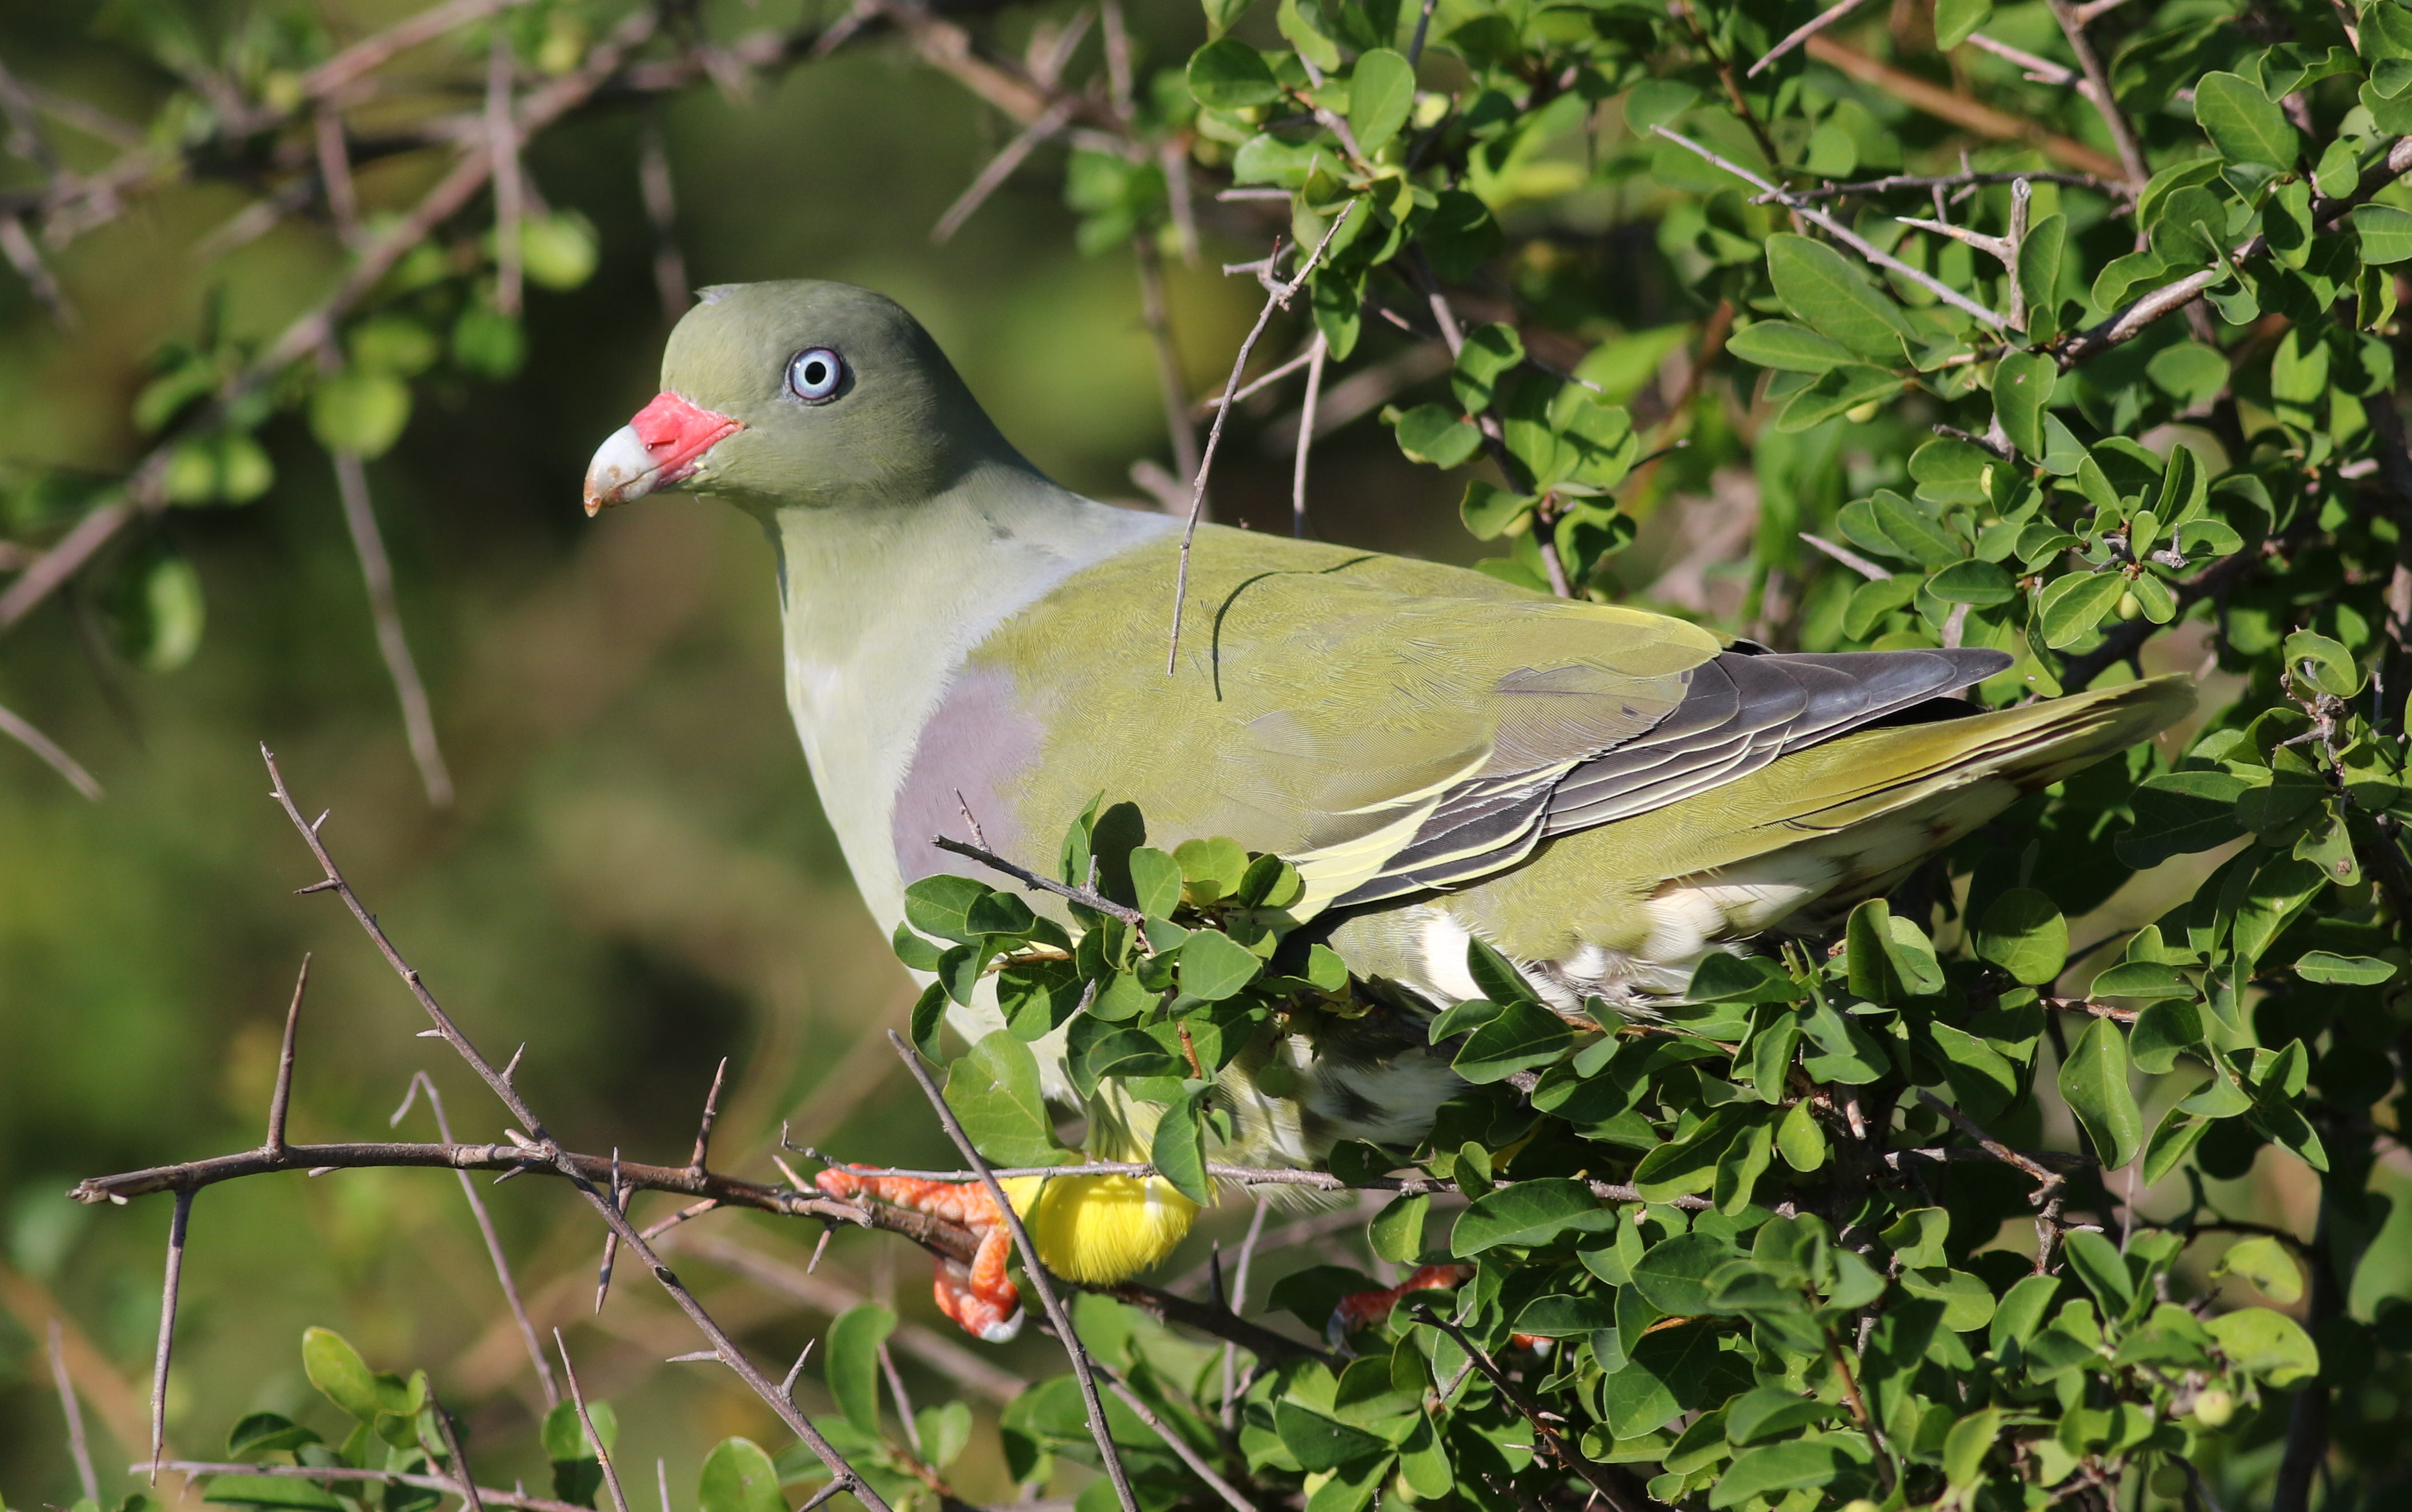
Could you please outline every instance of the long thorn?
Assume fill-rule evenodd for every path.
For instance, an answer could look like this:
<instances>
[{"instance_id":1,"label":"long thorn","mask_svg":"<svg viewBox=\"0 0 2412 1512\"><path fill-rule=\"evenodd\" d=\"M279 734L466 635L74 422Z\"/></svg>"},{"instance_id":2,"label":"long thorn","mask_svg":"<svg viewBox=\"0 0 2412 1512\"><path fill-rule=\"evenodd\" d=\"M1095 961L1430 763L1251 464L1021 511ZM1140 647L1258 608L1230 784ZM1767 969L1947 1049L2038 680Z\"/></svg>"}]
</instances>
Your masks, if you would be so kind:
<instances>
[{"instance_id":1,"label":"long thorn","mask_svg":"<svg viewBox=\"0 0 2412 1512\"><path fill-rule=\"evenodd\" d=\"M449 1461L449 1466L463 1503L462 1512L484 1512L482 1500L462 1446L453 1418L431 1391L429 1402Z\"/></svg>"},{"instance_id":2,"label":"long thorn","mask_svg":"<svg viewBox=\"0 0 2412 1512\"><path fill-rule=\"evenodd\" d=\"M277 1072L272 1097L265 1145L271 1152L281 1153L286 1150L285 1135L289 1103L299 1016L306 989L312 957L306 951L302 963L284 1028Z\"/></svg>"},{"instance_id":3,"label":"long thorn","mask_svg":"<svg viewBox=\"0 0 2412 1512\"><path fill-rule=\"evenodd\" d=\"M601 1314L610 1284L619 1242L617 1229L607 1229L600 1266L595 1301L595 1311L597 1315ZM625 1212L626 1200L622 1184L619 1149L614 1147L609 1192L611 1201Z\"/></svg>"},{"instance_id":4,"label":"long thorn","mask_svg":"<svg viewBox=\"0 0 2412 1512\"><path fill-rule=\"evenodd\" d=\"M720 1060L705 1102L689 1167L699 1175L705 1170L711 1138L717 1114L717 1107L729 1060L725 1055Z\"/></svg>"},{"instance_id":5,"label":"long thorn","mask_svg":"<svg viewBox=\"0 0 2412 1512\"><path fill-rule=\"evenodd\" d=\"M150 1485L156 1487L158 1462L165 1457L164 1424L175 1317L178 1303L189 1219L194 1192L187 1188L176 1191L164 1273L160 1319L153 1378Z\"/></svg>"}]
</instances>

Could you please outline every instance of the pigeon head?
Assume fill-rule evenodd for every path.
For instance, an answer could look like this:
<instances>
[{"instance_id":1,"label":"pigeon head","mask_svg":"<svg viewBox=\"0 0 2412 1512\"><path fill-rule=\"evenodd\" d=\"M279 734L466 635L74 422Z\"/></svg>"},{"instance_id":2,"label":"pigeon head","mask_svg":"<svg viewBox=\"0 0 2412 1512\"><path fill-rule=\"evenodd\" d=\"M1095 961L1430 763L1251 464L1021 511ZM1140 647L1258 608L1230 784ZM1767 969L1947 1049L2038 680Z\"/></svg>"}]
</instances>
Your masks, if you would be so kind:
<instances>
[{"instance_id":1,"label":"pigeon head","mask_svg":"<svg viewBox=\"0 0 2412 1512\"><path fill-rule=\"evenodd\" d=\"M911 315L886 296L840 283L802 280L708 287L669 337L659 394L597 449L584 480L587 513L662 491L715 494L752 508L892 506L936 493L982 460L1017 459L933 339Z\"/></svg>"}]
</instances>

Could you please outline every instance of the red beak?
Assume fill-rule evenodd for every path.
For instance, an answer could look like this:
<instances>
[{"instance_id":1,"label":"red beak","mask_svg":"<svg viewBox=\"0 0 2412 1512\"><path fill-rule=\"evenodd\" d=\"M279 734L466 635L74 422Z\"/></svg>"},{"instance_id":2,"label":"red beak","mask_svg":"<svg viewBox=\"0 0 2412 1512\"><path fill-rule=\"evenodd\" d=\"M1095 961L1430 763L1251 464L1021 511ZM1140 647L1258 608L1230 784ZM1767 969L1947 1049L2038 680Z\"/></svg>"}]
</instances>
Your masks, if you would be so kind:
<instances>
[{"instance_id":1,"label":"red beak","mask_svg":"<svg viewBox=\"0 0 2412 1512\"><path fill-rule=\"evenodd\" d=\"M592 517L604 506L625 503L690 477L711 447L744 427L740 421L699 406L672 392L658 394L624 427L607 439L595 454L583 482L584 509Z\"/></svg>"}]
</instances>

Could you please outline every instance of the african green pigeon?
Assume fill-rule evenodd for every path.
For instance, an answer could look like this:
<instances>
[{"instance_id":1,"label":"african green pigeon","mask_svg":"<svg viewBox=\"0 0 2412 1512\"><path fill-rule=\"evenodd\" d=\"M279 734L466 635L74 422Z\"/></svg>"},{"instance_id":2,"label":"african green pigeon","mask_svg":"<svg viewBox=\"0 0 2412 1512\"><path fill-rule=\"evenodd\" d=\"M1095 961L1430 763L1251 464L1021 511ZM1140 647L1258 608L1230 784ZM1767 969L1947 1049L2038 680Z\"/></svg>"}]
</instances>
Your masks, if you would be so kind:
<instances>
[{"instance_id":1,"label":"african green pigeon","mask_svg":"<svg viewBox=\"0 0 2412 1512\"><path fill-rule=\"evenodd\" d=\"M1481 994L1467 968L1470 939L1496 947L1549 1004L1572 1015L1593 995L1637 1011L1684 990L1702 957L1772 932L1816 932L2016 800L2159 730L2193 706L2184 679L2152 681L1986 713L1950 697L2009 665L1991 649L1779 654L1655 612L1540 596L1475 571L1208 524L1197 533L1175 668L1165 667L1182 521L1093 501L1053 484L1013 449L916 319L886 297L835 283L799 281L708 288L669 338L661 394L597 450L584 486L588 511L666 490L717 495L758 518L776 550L788 699L819 794L871 913L891 930L917 878L980 868L933 844L974 815L995 852L1049 872L1066 827L1099 796L1136 802L1157 846L1217 835L1295 862L1307 890L1294 907L1390 1006L1325 1042L1295 1038L1237 1062L1216 1083L1236 1131L1220 1157L1243 1165L1311 1165L1341 1137L1411 1146L1460 1083L1424 1033L1432 1010ZM1161 1257L1185 1230L1193 1210L1162 1181L1090 1178L1019 1192L1050 1267L1082 1280L1115 1279ZM1144 1160L1156 1109L1105 1088L1089 1108L1095 1157ZM1002 1284L1003 1251L949 1309L979 1332L1010 1326L973 1305ZM1037 1047L1052 1093L1070 1101L1059 1035ZM991 1006L961 1017L974 1038L1000 1026Z\"/></svg>"}]
</instances>

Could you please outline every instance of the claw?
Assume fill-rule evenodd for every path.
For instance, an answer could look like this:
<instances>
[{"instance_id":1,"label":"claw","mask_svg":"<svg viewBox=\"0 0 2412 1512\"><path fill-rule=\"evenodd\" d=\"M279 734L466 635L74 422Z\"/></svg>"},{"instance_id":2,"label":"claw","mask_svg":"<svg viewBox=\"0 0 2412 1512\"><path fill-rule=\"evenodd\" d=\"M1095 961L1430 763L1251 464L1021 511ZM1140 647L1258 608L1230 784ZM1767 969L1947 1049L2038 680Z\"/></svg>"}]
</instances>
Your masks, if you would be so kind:
<instances>
[{"instance_id":1,"label":"claw","mask_svg":"<svg viewBox=\"0 0 2412 1512\"><path fill-rule=\"evenodd\" d=\"M990 1343L1006 1343L1018 1335L1023 1317L1018 1291L1007 1273L1012 1254L1010 1234L982 1182L956 1183L915 1178L869 1175L832 1166L816 1174L816 1184L825 1193L846 1199L868 1198L929 1214L971 1229L979 1242L970 1266L942 1256L937 1261L932 1294L940 1311L969 1333Z\"/></svg>"}]
</instances>

